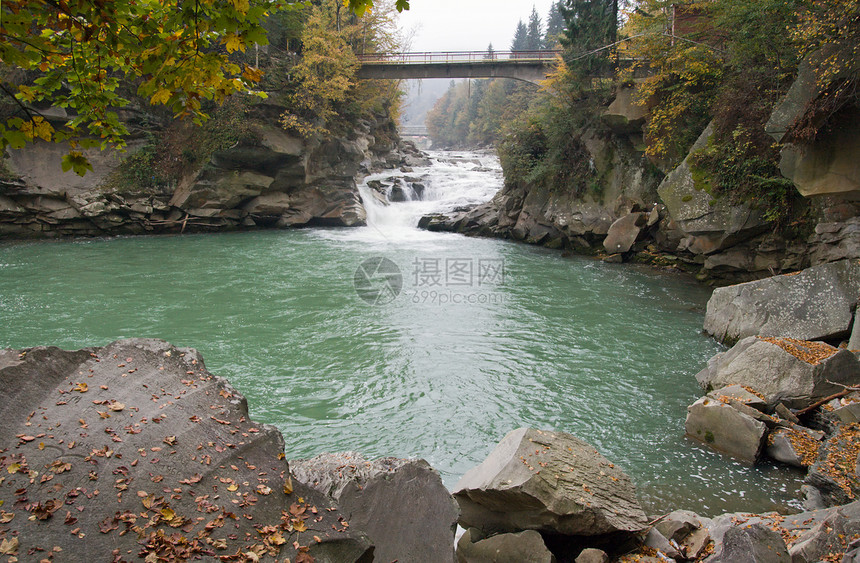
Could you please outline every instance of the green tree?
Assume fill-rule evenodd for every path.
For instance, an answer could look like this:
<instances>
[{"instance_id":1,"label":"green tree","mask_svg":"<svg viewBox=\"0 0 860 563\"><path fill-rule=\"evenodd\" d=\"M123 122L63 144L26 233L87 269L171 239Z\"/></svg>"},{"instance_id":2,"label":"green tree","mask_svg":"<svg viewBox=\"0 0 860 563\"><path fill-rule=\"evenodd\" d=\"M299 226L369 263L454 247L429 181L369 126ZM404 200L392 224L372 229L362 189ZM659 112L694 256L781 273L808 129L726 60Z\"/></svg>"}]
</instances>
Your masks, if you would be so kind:
<instances>
[{"instance_id":1,"label":"green tree","mask_svg":"<svg viewBox=\"0 0 860 563\"><path fill-rule=\"evenodd\" d=\"M534 5L527 26L527 33L526 50L533 51L537 51L541 50L543 42L543 38L542 21Z\"/></svg>"},{"instance_id":2,"label":"green tree","mask_svg":"<svg viewBox=\"0 0 860 563\"><path fill-rule=\"evenodd\" d=\"M517 25L513 40L512 41L510 51L524 51L528 49L528 29L521 19Z\"/></svg>"},{"instance_id":3,"label":"green tree","mask_svg":"<svg viewBox=\"0 0 860 563\"><path fill-rule=\"evenodd\" d=\"M5 0L0 7L2 26L0 58L6 70L0 77L0 88L18 108L8 112L0 126L0 149L19 148L36 139L69 142L72 148L62 166L81 174L91 167L79 149L83 147L123 147L126 129L115 110L129 104L129 99L121 94L123 84L136 84L136 94L155 105L163 105L176 115L189 117L199 124L207 118L202 102L209 99L219 103L235 92L252 91L262 72L250 64L238 62L233 54L268 42L264 22L269 14L289 4L280 0L232 0L225 2L179 0L175 3L156 0L63 0L59 1ZM65 109L72 117L57 129L35 109L49 104ZM372 5L372 0L348 0L351 8L361 14ZM407 0L397 0L397 9L409 8Z\"/></svg>"},{"instance_id":4,"label":"green tree","mask_svg":"<svg viewBox=\"0 0 860 563\"><path fill-rule=\"evenodd\" d=\"M553 50L560 46L560 38L565 28L565 21L561 10L564 0L558 0L551 5L547 18L547 23L543 43L543 48L547 50Z\"/></svg>"}]
</instances>

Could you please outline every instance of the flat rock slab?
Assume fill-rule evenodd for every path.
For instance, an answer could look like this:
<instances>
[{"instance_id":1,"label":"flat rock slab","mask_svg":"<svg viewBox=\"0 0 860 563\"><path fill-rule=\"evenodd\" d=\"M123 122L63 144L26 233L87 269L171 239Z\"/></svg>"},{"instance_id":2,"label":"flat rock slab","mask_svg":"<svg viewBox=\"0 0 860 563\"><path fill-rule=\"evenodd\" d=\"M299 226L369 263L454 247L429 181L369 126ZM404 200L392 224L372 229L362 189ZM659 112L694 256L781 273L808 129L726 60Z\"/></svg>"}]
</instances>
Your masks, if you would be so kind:
<instances>
[{"instance_id":1,"label":"flat rock slab","mask_svg":"<svg viewBox=\"0 0 860 563\"><path fill-rule=\"evenodd\" d=\"M521 428L509 433L480 465L467 472L456 486L454 495L461 507L460 524L464 527L475 527L486 533L516 532L529 529L572 536L591 536L620 532L638 532L646 527L647 519L635 496L635 488L627 475L588 444L569 434Z\"/></svg>"},{"instance_id":2,"label":"flat rock slab","mask_svg":"<svg viewBox=\"0 0 860 563\"><path fill-rule=\"evenodd\" d=\"M96 555L103 561L180 561L194 559L213 561L225 556L230 560L301 561L313 556L317 562L371 561L372 548L365 535L349 529L348 522L325 496L290 479L287 462L283 458L283 438L274 427L255 423L249 418L246 400L225 379L209 374L196 350L177 348L158 340L136 339L115 342L104 347L69 351L51 348L0 351L0 409L4 423L0 429L0 474L0 540L0 551L27 561L53 556L55 561L90 563Z\"/></svg>"},{"instance_id":3,"label":"flat rock slab","mask_svg":"<svg viewBox=\"0 0 860 563\"><path fill-rule=\"evenodd\" d=\"M397 561L401 563L422 563L426 562L451 563L454 559L454 542L459 510L456 502L445 487L439 474L424 460L385 458L370 461L354 452L321 454L311 459L290 461L290 468L295 480L301 482L334 499L342 512L349 515L351 527L366 533L375 546L374 555L377 561Z\"/></svg>"},{"instance_id":4,"label":"flat rock slab","mask_svg":"<svg viewBox=\"0 0 860 563\"><path fill-rule=\"evenodd\" d=\"M809 342L789 338L761 337L752 336L743 339L728 351L713 357L706 368L696 375L696 379L705 390L711 390L734 384L747 386L762 396L771 409L781 402L786 406L799 409L810 405L814 402L844 389L841 385L854 385L860 382L860 363L853 353L843 349L838 349L822 342Z\"/></svg>"},{"instance_id":5,"label":"flat rock slab","mask_svg":"<svg viewBox=\"0 0 860 563\"><path fill-rule=\"evenodd\" d=\"M860 263L856 260L842 260L809 268L798 273L781 275L746 283L715 289L707 305L704 330L722 342L731 343L752 335L789 337L802 340L824 340L847 335L852 323L854 307L860 298Z\"/></svg>"}]
</instances>

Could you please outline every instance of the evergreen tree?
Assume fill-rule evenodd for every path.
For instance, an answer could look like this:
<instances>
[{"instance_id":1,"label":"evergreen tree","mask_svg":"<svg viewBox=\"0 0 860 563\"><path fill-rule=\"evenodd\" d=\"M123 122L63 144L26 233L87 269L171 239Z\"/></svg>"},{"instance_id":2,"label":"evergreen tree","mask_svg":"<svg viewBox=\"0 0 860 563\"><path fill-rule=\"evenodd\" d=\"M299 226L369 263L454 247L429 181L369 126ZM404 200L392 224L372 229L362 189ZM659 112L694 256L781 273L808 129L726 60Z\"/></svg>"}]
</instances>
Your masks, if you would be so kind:
<instances>
[{"instance_id":1,"label":"evergreen tree","mask_svg":"<svg viewBox=\"0 0 860 563\"><path fill-rule=\"evenodd\" d=\"M542 23L535 6L533 6L533 9L529 18L527 29L527 45L526 49L529 51L537 51L541 50L543 41L542 30Z\"/></svg>"},{"instance_id":2,"label":"evergreen tree","mask_svg":"<svg viewBox=\"0 0 860 563\"><path fill-rule=\"evenodd\" d=\"M571 69L580 69L586 72L597 72L604 69L608 66L610 50L605 50L580 59L580 55L592 52L615 42L617 35L618 0L567 0L566 5L558 4L565 21L566 27L560 39L566 52L564 57Z\"/></svg>"},{"instance_id":3,"label":"evergreen tree","mask_svg":"<svg viewBox=\"0 0 860 563\"><path fill-rule=\"evenodd\" d=\"M560 38L565 29L565 20L562 11L564 0L558 0L551 5L547 18L547 23L543 43L544 50L552 50L557 48L560 42Z\"/></svg>"},{"instance_id":4,"label":"evergreen tree","mask_svg":"<svg viewBox=\"0 0 860 563\"><path fill-rule=\"evenodd\" d=\"M490 60L494 60L496 57L495 51L491 42L488 46L487 53L485 56L485 59Z\"/></svg>"},{"instance_id":5,"label":"evergreen tree","mask_svg":"<svg viewBox=\"0 0 860 563\"><path fill-rule=\"evenodd\" d=\"M512 44L511 45L511 51L525 51L528 47L528 31L526 26L521 19L517 25L517 26Z\"/></svg>"}]
</instances>

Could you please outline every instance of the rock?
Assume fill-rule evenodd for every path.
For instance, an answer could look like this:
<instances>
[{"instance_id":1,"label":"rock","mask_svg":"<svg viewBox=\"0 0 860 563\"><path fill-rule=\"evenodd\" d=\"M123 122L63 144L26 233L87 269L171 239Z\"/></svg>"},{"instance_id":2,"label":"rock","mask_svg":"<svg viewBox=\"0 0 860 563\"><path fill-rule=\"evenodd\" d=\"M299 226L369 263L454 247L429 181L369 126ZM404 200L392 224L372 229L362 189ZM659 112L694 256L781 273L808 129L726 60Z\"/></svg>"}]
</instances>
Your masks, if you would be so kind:
<instances>
[{"instance_id":1,"label":"rock","mask_svg":"<svg viewBox=\"0 0 860 563\"><path fill-rule=\"evenodd\" d=\"M698 515L690 511L682 510L677 510L669 514L658 522L654 527L666 538L678 542L682 540L695 530L702 527L702 523Z\"/></svg>"},{"instance_id":2,"label":"rock","mask_svg":"<svg viewBox=\"0 0 860 563\"><path fill-rule=\"evenodd\" d=\"M555 563L556 558L547 548L539 532L532 530L516 533L499 534L472 542L472 533L478 530L470 529L464 533L457 545L457 563ZM436 561L430 559L415 561Z\"/></svg>"},{"instance_id":3,"label":"rock","mask_svg":"<svg viewBox=\"0 0 860 563\"><path fill-rule=\"evenodd\" d=\"M780 403L775 406L774 413L781 418L795 424L800 424L800 421L796 415L782 403Z\"/></svg>"},{"instance_id":4,"label":"rock","mask_svg":"<svg viewBox=\"0 0 860 563\"><path fill-rule=\"evenodd\" d=\"M685 424L686 435L700 441L717 450L728 454L747 462L755 462L760 454L767 429L765 424L727 404L704 396L689 406Z\"/></svg>"},{"instance_id":5,"label":"rock","mask_svg":"<svg viewBox=\"0 0 860 563\"><path fill-rule=\"evenodd\" d=\"M839 418L842 422L849 423L856 423L860 422L860 402L851 402L834 409L831 413Z\"/></svg>"},{"instance_id":6,"label":"rock","mask_svg":"<svg viewBox=\"0 0 860 563\"><path fill-rule=\"evenodd\" d=\"M742 384L751 388L764 397L770 408L781 402L789 407L799 409L843 389L839 384L850 385L860 383L860 362L851 352L833 347L821 342L811 342L782 338L765 338L753 336L743 339L728 351L712 358L705 369L695 376L704 389L709 390L733 384Z\"/></svg>"},{"instance_id":7,"label":"rock","mask_svg":"<svg viewBox=\"0 0 860 563\"><path fill-rule=\"evenodd\" d=\"M695 254L709 254L726 249L740 242L765 231L767 227L759 210L755 210L744 204L729 202L727 198L717 198L709 193L708 181L703 171L694 169L690 162L691 157L687 156L682 163L665 177L658 188L658 192L678 228L692 237L687 247ZM690 150L691 155L704 147L713 134L713 126L709 125L703 132Z\"/></svg>"},{"instance_id":8,"label":"rock","mask_svg":"<svg viewBox=\"0 0 860 563\"><path fill-rule=\"evenodd\" d=\"M698 560L703 556L711 541L711 537L707 528L700 528L690 533L685 539L680 542L681 550L686 558L690 560Z\"/></svg>"},{"instance_id":9,"label":"rock","mask_svg":"<svg viewBox=\"0 0 860 563\"><path fill-rule=\"evenodd\" d=\"M631 86L623 85L617 88L615 99L604 112L602 116L603 121L614 131L618 133L640 132L647 115L647 109L641 104L637 103L636 96L639 81L635 81Z\"/></svg>"},{"instance_id":10,"label":"rock","mask_svg":"<svg viewBox=\"0 0 860 563\"><path fill-rule=\"evenodd\" d=\"M808 498L827 507L851 503L860 493L860 477L857 465L860 448L860 433L857 426L840 424L836 430L820 447L817 460L809 469L804 483L817 490L806 493Z\"/></svg>"},{"instance_id":11,"label":"rock","mask_svg":"<svg viewBox=\"0 0 860 563\"><path fill-rule=\"evenodd\" d=\"M722 342L733 342L752 335L791 337L802 340L822 340L847 336L853 319L852 309L856 306L860 292L860 263L856 260L843 260L838 262L811 267L799 273L775 276L761 280L716 289L708 302L704 326L704 330Z\"/></svg>"},{"instance_id":12,"label":"rock","mask_svg":"<svg viewBox=\"0 0 860 563\"><path fill-rule=\"evenodd\" d=\"M602 261L606 263L610 263L617 264L623 263L623 256L620 254L613 254L603 258Z\"/></svg>"},{"instance_id":13,"label":"rock","mask_svg":"<svg viewBox=\"0 0 860 563\"><path fill-rule=\"evenodd\" d=\"M196 350L174 347L160 340L134 339L115 342L104 347L69 351L46 347L0 351L0 412L4 412L0 441L6 448L0 455L0 469L5 477L0 486L3 509L14 515L4 526L0 536L19 539L19 555L62 548L62 561L90 563L95 555L126 559L140 557L188 560L252 552L265 562L297 557L294 540L307 547L318 562L371 561L372 547L364 534L339 525L343 517L323 495L303 485L290 483L287 463L279 458L285 444L276 428L251 421L245 399L227 381L208 372ZM311 541L311 529L322 541ZM307 534L295 529L308 526Z\"/></svg>"},{"instance_id":14,"label":"rock","mask_svg":"<svg viewBox=\"0 0 860 563\"><path fill-rule=\"evenodd\" d=\"M643 540L643 544L648 547L657 551L658 553L673 559L681 559L681 553L672 545L668 539L655 528L651 528Z\"/></svg>"},{"instance_id":15,"label":"rock","mask_svg":"<svg viewBox=\"0 0 860 563\"><path fill-rule=\"evenodd\" d=\"M721 540L715 544L714 554L708 558L708 563L792 563L792 559L780 534L759 523L755 523L742 526L733 526L728 528L722 536Z\"/></svg>"},{"instance_id":16,"label":"rock","mask_svg":"<svg viewBox=\"0 0 860 563\"><path fill-rule=\"evenodd\" d=\"M603 244L606 251L611 254L628 252L633 245L647 221L645 213L639 212L637 213L631 213L613 222L609 229Z\"/></svg>"},{"instance_id":17,"label":"rock","mask_svg":"<svg viewBox=\"0 0 860 563\"><path fill-rule=\"evenodd\" d=\"M455 487L454 495L461 508L460 524L465 527L476 527L485 533L500 532L515 532L529 529L567 535L590 536L619 532L638 532L646 526L647 519L635 496L635 490L628 476L598 453L594 448L573 436L563 433L521 428L509 433L480 465L467 472Z\"/></svg>"},{"instance_id":18,"label":"rock","mask_svg":"<svg viewBox=\"0 0 860 563\"><path fill-rule=\"evenodd\" d=\"M766 454L773 459L797 467L808 467L814 462L819 443L805 432L787 428L777 428L768 435L766 449Z\"/></svg>"},{"instance_id":19,"label":"rock","mask_svg":"<svg viewBox=\"0 0 860 563\"><path fill-rule=\"evenodd\" d=\"M761 411L767 410L767 402L762 398L757 395L752 393L739 384L733 384L711 391L707 396L719 401L721 397L735 400Z\"/></svg>"},{"instance_id":20,"label":"rock","mask_svg":"<svg viewBox=\"0 0 860 563\"><path fill-rule=\"evenodd\" d=\"M604 551L593 548L586 548L576 558L574 563L608 563L609 559L608 555Z\"/></svg>"},{"instance_id":21,"label":"rock","mask_svg":"<svg viewBox=\"0 0 860 563\"><path fill-rule=\"evenodd\" d=\"M349 514L350 528L366 533L375 547L374 555L377 560L421 563L425 561L450 562L454 560L454 539L459 510L456 503L443 484L440 476L426 461L386 458L370 461L353 452L329 454L321 454L311 459L290 461L291 472L295 479L333 498L344 513Z\"/></svg>"}]
</instances>

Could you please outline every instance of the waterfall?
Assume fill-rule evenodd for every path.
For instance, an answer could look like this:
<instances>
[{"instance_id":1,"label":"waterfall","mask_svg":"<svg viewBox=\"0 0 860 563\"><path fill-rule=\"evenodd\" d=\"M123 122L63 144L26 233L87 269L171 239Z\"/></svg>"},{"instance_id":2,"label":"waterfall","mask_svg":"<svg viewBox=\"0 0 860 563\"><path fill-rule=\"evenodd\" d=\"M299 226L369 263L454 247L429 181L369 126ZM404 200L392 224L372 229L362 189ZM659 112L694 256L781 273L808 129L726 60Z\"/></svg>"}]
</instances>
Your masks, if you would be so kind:
<instances>
[{"instance_id":1,"label":"waterfall","mask_svg":"<svg viewBox=\"0 0 860 563\"><path fill-rule=\"evenodd\" d=\"M388 170L368 176L358 187L367 216L367 228L390 238L414 238L419 232L416 227L421 217L429 214L450 212L460 208L470 207L488 201L501 188L503 181L499 160L493 155L467 152L430 152L431 164L425 167L415 167L412 171Z\"/></svg>"}]
</instances>

